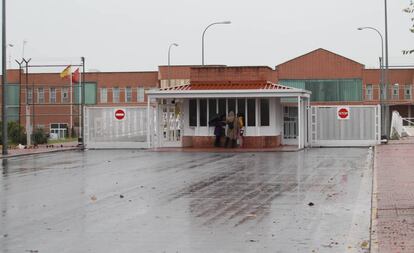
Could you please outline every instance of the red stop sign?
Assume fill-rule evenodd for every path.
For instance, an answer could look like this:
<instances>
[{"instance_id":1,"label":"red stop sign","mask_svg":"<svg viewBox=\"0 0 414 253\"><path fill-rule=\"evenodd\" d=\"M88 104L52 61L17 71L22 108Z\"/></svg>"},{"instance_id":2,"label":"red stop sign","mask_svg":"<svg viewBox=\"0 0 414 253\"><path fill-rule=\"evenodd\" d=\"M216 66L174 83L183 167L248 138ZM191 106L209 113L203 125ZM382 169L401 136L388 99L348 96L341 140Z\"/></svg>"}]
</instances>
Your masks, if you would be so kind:
<instances>
[{"instance_id":1,"label":"red stop sign","mask_svg":"<svg viewBox=\"0 0 414 253\"><path fill-rule=\"evenodd\" d=\"M119 109L115 111L115 118L118 120L123 120L125 116L125 111L121 109Z\"/></svg>"},{"instance_id":2,"label":"red stop sign","mask_svg":"<svg viewBox=\"0 0 414 253\"><path fill-rule=\"evenodd\" d=\"M338 111L338 117L341 119L347 119L349 116L349 110L346 108L340 108Z\"/></svg>"}]
</instances>

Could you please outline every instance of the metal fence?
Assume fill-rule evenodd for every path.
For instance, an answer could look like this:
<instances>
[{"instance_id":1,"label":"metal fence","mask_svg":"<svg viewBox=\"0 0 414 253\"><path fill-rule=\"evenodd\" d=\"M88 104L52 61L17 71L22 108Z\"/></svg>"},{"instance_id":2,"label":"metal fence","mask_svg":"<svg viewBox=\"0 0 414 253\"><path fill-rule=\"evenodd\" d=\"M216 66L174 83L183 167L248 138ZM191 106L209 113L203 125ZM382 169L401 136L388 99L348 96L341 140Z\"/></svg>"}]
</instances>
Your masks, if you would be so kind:
<instances>
[{"instance_id":1,"label":"metal fence","mask_svg":"<svg viewBox=\"0 0 414 253\"><path fill-rule=\"evenodd\" d=\"M338 119L338 106L314 106L310 108L309 122L310 140L311 146L366 146L375 145L380 143L381 123L380 106L346 106L349 110L349 117L346 119Z\"/></svg>"},{"instance_id":2,"label":"metal fence","mask_svg":"<svg viewBox=\"0 0 414 253\"><path fill-rule=\"evenodd\" d=\"M150 119L148 123L148 114L147 107L95 107L86 106L85 109L85 140L86 148L100 149L103 148L148 148L148 139L147 124L150 123L150 128L155 130L155 125L153 124L154 110L151 106L150 113ZM115 112L120 109L125 112L124 118L120 120L115 117Z\"/></svg>"}]
</instances>

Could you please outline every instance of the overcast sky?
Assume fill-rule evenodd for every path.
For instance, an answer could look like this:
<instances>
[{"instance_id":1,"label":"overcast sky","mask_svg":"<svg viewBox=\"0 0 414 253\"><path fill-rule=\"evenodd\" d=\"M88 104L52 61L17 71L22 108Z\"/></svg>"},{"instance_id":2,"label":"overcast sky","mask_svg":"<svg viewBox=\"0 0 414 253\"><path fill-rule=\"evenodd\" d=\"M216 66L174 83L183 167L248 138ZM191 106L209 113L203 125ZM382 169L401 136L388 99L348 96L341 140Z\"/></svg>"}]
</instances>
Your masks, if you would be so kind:
<instances>
[{"instance_id":1,"label":"overcast sky","mask_svg":"<svg viewBox=\"0 0 414 253\"><path fill-rule=\"evenodd\" d=\"M233 24L212 26L206 33L205 64L246 65L266 65L271 67L318 48L325 48L362 63L369 67L377 67L380 54L380 41L378 35L371 31L356 31L359 26L374 26L384 32L384 4L382 0L254 0L94 0L7 0L8 42L14 45L10 52L13 58L21 58L23 39L28 41L25 47L25 57L33 58L39 63L75 63L80 56L86 56L87 69L97 69L101 71L137 71L156 70L158 65L167 65L168 44L175 42L180 45L171 51L172 64L201 64L201 33L207 25L216 21L231 20ZM409 0L388 0L389 8L389 33L390 65L401 65L414 64L414 56L402 56L402 49L414 48L414 34L409 33L410 17L401 11L409 4Z\"/></svg>"}]
</instances>

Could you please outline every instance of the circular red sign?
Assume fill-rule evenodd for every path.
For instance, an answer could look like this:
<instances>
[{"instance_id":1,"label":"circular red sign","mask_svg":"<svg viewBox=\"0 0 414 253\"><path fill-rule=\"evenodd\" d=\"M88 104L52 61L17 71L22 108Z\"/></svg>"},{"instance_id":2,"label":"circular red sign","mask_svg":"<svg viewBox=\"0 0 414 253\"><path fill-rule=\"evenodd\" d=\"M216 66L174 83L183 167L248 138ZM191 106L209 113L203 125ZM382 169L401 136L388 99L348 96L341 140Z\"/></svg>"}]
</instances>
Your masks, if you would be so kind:
<instances>
[{"instance_id":1,"label":"circular red sign","mask_svg":"<svg viewBox=\"0 0 414 253\"><path fill-rule=\"evenodd\" d=\"M340 110L339 108L338 115L341 119L345 119L348 118L349 114L349 113L348 109L344 108L341 108Z\"/></svg>"},{"instance_id":2,"label":"circular red sign","mask_svg":"<svg viewBox=\"0 0 414 253\"><path fill-rule=\"evenodd\" d=\"M124 119L125 115L125 111L121 109L119 109L115 111L115 118L119 120L120 120Z\"/></svg>"}]
</instances>

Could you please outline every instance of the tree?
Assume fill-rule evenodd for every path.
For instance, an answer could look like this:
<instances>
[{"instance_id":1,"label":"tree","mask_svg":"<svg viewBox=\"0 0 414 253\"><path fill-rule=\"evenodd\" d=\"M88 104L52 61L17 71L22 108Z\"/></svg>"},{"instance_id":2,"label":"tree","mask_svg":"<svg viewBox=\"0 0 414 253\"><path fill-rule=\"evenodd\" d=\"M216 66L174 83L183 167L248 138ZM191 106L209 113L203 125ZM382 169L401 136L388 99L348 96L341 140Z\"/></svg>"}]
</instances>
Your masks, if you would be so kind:
<instances>
[{"instance_id":1,"label":"tree","mask_svg":"<svg viewBox=\"0 0 414 253\"><path fill-rule=\"evenodd\" d=\"M411 20L413 23L409 30L410 30L410 32L414 33L414 16L413 18L414 10L414 2L411 0L409 6L407 8L403 9L404 12L409 14L411 16ZM409 54L413 54L414 53L414 49L409 49L411 50L403 50L403 54L405 55Z\"/></svg>"}]
</instances>

